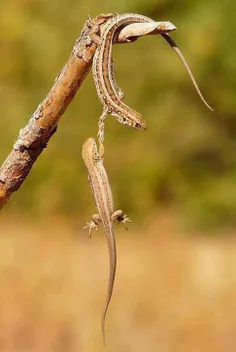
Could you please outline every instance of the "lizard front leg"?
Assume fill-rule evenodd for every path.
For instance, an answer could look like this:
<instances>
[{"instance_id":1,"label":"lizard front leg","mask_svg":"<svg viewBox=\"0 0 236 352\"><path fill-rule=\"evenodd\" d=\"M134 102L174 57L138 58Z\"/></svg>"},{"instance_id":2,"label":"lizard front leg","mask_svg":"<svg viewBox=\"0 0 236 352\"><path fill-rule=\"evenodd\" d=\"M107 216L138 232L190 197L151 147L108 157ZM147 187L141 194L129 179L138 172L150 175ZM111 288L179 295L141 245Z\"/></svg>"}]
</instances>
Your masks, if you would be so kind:
<instances>
[{"instance_id":1,"label":"lizard front leg","mask_svg":"<svg viewBox=\"0 0 236 352\"><path fill-rule=\"evenodd\" d=\"M98 131L99 149L99 157L102 162L104 158L104 139L105 125L105 121L109 112L109 108L106 106L103 107L103 112L99 119L98 126Z\"/></svg>"},{"instance_id":2,"label":"lizard front leg","mask_svg":"<svg viewBox=\"0 0 236 352\"><path fill-rule=\"evenodd\" d=\"M101 218L100 218L99 214L93 214L92 216L92 220L90 222L86 223L86 224L83 228L83 229L87 229L88 228L90 238L92 237L91 234L92 229L95 228L97 232L98 230L98 228L101 222Z\"/></svg>"}]
</instances>

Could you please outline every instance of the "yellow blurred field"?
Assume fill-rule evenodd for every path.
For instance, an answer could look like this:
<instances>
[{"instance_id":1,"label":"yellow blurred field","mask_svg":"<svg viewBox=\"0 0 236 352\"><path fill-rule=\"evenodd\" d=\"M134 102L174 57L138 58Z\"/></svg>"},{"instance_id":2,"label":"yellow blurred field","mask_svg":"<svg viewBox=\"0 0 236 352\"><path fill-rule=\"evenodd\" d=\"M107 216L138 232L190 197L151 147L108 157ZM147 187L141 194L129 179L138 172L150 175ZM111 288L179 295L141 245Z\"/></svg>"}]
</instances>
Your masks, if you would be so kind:
<instances>
[{"instance_id":1,"label":"yellow blurred field","mask_svg":"<svg viewBox=\"0 0 236 352\"><path fill-rule=\"evenodd\" d=\"M116 228L118 253L118 267L114 295L108 312L106 325L107 351L210 352L235 352L236 345L236 239L229 235L207 238L199 236L177 234L170 222L166 218L153 221L151 226L135 231L133 223L127 233L120 227ZM0 244L0 351L7 352L17 351L46 352L102 351L101 322L101 314L107 290L108 270L108 260L107 247L102 229L90 239L85 232L79 231L68 222L56 220L39 224L10 219L6 219L2 221ZM78 228L83 224L78 218Z\"/></svg>"}]
</instances>

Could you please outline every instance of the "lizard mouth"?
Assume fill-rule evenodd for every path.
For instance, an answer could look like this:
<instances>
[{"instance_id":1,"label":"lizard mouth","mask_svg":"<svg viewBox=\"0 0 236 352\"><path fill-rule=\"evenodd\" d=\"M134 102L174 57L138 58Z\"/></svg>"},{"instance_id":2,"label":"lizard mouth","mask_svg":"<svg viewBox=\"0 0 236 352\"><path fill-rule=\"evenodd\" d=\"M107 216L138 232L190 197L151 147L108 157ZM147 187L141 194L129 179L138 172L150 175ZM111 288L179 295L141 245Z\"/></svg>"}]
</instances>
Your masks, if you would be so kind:
<instances>
[{"instance_id":1,"label":"lizard mouth","mask_svg":"<svg viewBox=\"0 0 236 352\"><path fill-rule=\"evenodd\" d=\"M126 125L130 127L134 128L138 130L143 130L144 132L147 128L146 123L143 121L135 121L126 117L127 116L123 115L122 116L116 112L112 111L114 112L111 112L111 115L115 117L121 124Z\"/></svg>"},{"instance_id":2,"label":"lizard mouth","mask_svg":"<svg viewBox=\"0 0 236 352\"><path fill-rule=\"evenodd\" d=\"M127 124L130 127L134 128L138 130L145 131L147 128L146 123L144 121L140 122L136 121L132 122L134 121L131 122L127 120L126 119L126 123L125 123L123 118L123 123Z\"/></svg>"},{"instance_id":3,"label":"lizard mouth","mask_svg":"<svg viewBox=\"0 0 236 352\"><path fill-rule=\"evenodd\" d=\"M144 130L148 130L147 129L146 123L142 122L143 123L135 122L134 126L131 127L134 127L136 129L146 131Z\"/></svg>"}]
</instances>

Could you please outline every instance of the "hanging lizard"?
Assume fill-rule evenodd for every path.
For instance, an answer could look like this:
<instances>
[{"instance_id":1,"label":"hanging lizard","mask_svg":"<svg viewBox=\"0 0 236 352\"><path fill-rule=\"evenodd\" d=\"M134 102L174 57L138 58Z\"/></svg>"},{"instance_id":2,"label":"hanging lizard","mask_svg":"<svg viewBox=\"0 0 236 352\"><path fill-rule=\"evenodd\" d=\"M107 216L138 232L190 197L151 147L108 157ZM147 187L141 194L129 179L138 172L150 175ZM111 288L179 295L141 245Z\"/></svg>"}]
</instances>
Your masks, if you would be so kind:
<instances>
[{"instance_id":1,"label":"hanging lizard","mask_svg":"<svg viewBox=\"0 0 236 352\"><path fill-rule=\"evenodd\" d=\"M89 235L91 232L92 228L98 228L100 222L102 222L108 243L110 262L110 269L108 289L107 297L102 316L102 324L103 344L105 347L105 323L106 315L113 292L116 271L117 257L115 234L113 224L113 220L117 219L120 222L124 223L127 230L127 223L132 221L125 215L124 215L122 210L115 211L113 197L107 174L102 161L100 160L95 140L93 138L89 138L82 146L82 157L88 171L89 179L98 212L98 214L93 214L91 222L86 224L85 228L89 228Z\"/></svg>"}]
</instances>

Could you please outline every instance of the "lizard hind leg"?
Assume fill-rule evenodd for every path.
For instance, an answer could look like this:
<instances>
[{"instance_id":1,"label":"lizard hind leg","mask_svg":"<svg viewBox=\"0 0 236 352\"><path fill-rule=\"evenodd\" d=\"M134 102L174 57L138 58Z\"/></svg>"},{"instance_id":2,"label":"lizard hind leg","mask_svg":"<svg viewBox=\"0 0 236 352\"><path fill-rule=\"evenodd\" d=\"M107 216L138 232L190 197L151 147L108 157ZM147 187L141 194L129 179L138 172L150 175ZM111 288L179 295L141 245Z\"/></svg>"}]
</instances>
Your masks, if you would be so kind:
<instances>
[{"instance_id":1,"label":"lizard hind leg","mask_svg":"<svg viewBox=\"0 0 236 352\"><path fill-rule=\"evenodd\" d=\"M122 210L117 210L112 214L111 219L113 222L116 218L118 222L119 225L119 223L123 223L127 232L128 228L127 224L132 222L131 221L125 214L124 214Z\"/></svg>"},{"instance_id":2,"label":"lizard hind leg","mask_svg":"<svg viewBox=\"0 0 236 352\"><path fill-rule=\"evenodd\" d=\"M120 100L123 101L125 96L124 92L123 91L117 84L115 78L114 67L114 63L112 57L111 58L111 68L110 72L111 78L111 82L112 82L116 92L117 93Z\"/></svg>"}]
</instances>

